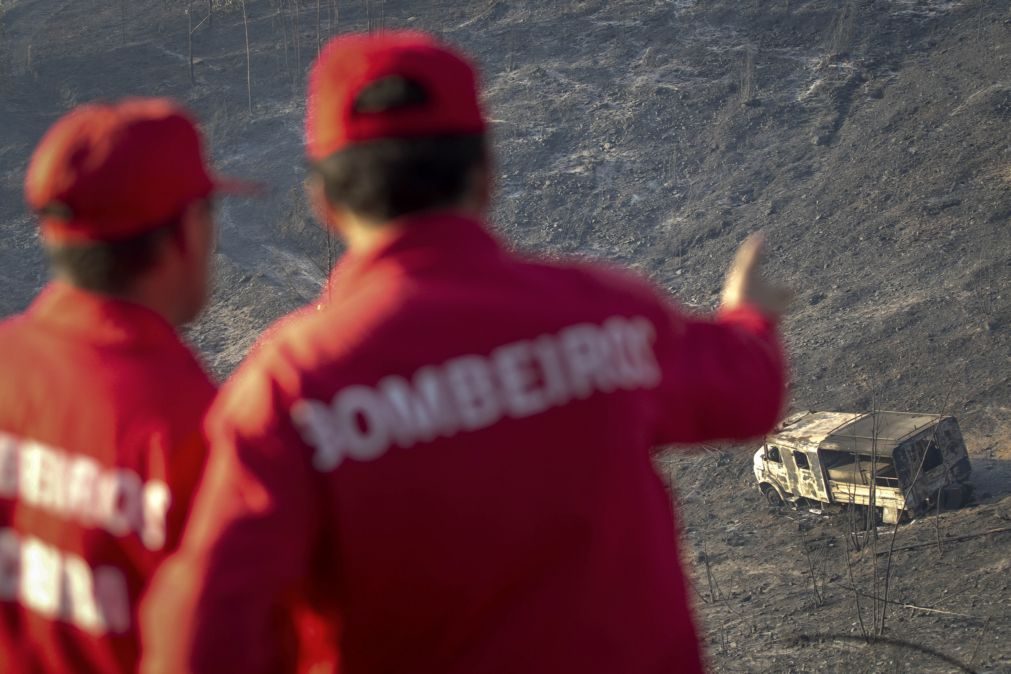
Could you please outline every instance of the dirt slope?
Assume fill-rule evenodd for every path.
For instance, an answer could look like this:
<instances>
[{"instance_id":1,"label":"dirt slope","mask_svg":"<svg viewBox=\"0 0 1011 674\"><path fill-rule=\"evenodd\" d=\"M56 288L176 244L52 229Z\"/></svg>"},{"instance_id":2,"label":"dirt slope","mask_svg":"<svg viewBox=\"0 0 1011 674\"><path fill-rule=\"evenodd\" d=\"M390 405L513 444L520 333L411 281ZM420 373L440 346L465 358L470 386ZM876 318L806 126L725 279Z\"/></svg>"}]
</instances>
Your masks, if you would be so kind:
<instances>
[{"instance_id":1,"label":"dirt slope","mask_svg":"<svg viewBox=\"0 0 1011 674\"><path fill-rule=\"evenodd\" d=\"M248 0L253 113L248 110L242 17L238 1L213 0L213 21L205 21L206 2L195 2L190 23L183 3L163 0L1 0L0 16L0 252L0 316L22 309L46 279L34 231L19 195L27 156L47 125L76 102L134 94L165 94L186 100L201 116L221 169L271 182L272 197L258 202L230 201L220 207L219 292L191 337L218 374L230 372L263 326L318 293L327 259L324 236L308 220L300 192L303 74L316 50L317 35L381 25L430 29L477 55L483 69L501 176L494 223L517 246L550 254L586 254L635 266L700 311L714 306L723 270L739 240L758 227L769 232L772 270L797 286L800 302L784 328L792 352L795 407L858 410L876 406L958 415L975 460L981 505L899 528L895 548L930 540L935 545L897 552L891 562L889 599L918 609L889 604L885 635L931 646L985 671L1011 671L1007 532L949 542L954 536L1008 527L1011 448L1011 232L1011 11L1004 0L635 0L427 0L398 0L331 3L301 0L297 24L277 0ZM751 490L750 455L708 451L666 459L661 466L681 495L686 554L693 567L713 668L719 671L951 671L951 665L898 648L837 641L796 642L800 634L861 634L853 585L874 596L872 553L847 552L847 521L805 513L769 514ZM193 23L194 79L190 80L188 31ZM859 616L869 625L873 600L864 596ZM877 549L891 543L883 531Z\"/></svg>"}]
</instances>

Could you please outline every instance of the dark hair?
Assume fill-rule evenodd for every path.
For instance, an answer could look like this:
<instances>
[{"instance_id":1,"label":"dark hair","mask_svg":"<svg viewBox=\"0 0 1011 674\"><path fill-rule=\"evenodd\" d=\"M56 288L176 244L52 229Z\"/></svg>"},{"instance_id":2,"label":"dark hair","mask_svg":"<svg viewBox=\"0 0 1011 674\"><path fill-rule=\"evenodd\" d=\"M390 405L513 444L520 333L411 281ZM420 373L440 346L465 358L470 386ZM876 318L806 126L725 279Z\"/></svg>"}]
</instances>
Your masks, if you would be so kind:
<instances>
[{"instance_id":1,"label":"dark hair","mask_svg":"<svg viewBox=\"0 0 1011 674\"><path fill-rule=\"evenodd\" d=\"M65 276L73 285L95 292L115 295L128 291L138 279L154 265L162 242L177 231L180 219L175 217L171 222L129 238L107 242L46 244L46 251L53 269Z\"/></svg>"},{"instance_id":2,"label":"dark hair","mask_svg":"<svg viewBox=\"0 0 1011 674\"><path fill-rule=\"evenodd\" d=\"M328 200L335 205L342 205L359 215L380 222L394 219L411 213L455 205L466 194L472 170L485 164L487 155L484 134L381 139L350 146L317 163L313 168L323 179ZM381 114L425 105L429 99L428 92L416 81L399 76L389 76L371 83L358 94L354 102L354 115Z\"/></svg>"},{"instance_id":3,"label":"dark hair","mask_svg":"<svg viewBox=\"0 0 1011 674\"><path fill-rule=\"evenodd\" d=\"M484 135L473 136L444 136L415 139L383 139L349 147L317 163L314 168L324 181L326 195L331 204L339 204L364 217L381 222L390 220L412 213L454 205L467 193L470 172L487 161Z\"/></svg>"}]
</instances>

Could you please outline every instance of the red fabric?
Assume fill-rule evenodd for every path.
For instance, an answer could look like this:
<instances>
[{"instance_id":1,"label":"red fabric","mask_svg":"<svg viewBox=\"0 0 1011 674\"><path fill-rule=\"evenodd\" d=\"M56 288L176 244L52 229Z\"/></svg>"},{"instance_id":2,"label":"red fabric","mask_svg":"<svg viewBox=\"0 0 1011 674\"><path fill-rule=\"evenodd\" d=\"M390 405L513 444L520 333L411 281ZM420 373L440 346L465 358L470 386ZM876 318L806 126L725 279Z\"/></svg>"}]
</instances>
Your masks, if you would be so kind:
<instances>
[{"instance_id":1,"label":"red fabric","mask_svg":"<svg viewBox=\"0 0 1011 674\"><path fill-rule=\"evenodd\" d=\"M132 99L116 104L91 104L78 107L57 121L45 135L33 154L26 177L25 194L28 204L37 212L57 204L67 212L60 215L42 214L42 229L47 238L56 241L107 241L130 237L160 226L179 214L186 205L216 191L229 192L251 190L251 185L213 178L206 167L200 136L188 112L167 99Z\"/></svg>"},{"instance_id":2,"label":"red fabric","mask_svg":"<svg viewBox=\"0 0 1011 674\"><path fill-rule=\"evenodd\" d=\"M687 318L638 279L592 266L539 263L508 254L475 222L446 214L413 219L373 254L343 263L328 305L289 323L239 370L209 414L210 461L183 544L154 582L153 603L162 603L161 629L152 621L151 672L271 672L280 640L271 625L293 591L308 597L340 623L341 672L613 674L699 672L701 657L682 575L670 500L651 463L651 450L659 444L756 437L771 429L784 402L784 364L774 324L747 307L710 321ZM414 408L396 408L397 391L413 390Z\"/></svg>"},{"instance_id":3,"label":"red fabric","mask_svg":"<svg viewBox=\"0 0 1011 674\"><path fill-rule=\"evenodd\" d=\"M200 424L214 394L213 384L166 320L139 305L107 299L56 282L40 295L26 313L0 323L0 489L0 671L30 674L114 674L135 672L139 660L136 603L155 567L176 545L206 455Z\"/></svg>"},{"instance_id":4,"label":"red fabric","mask_svg":"<svg viewBox=\"0 0 1011 674\"><path fill-rule=\"evenodd\" d=\"M427 35L418 32L394 31L373 36L356 34L334 38L325 49L312 70L307 113L307 148L311 159L322 159L352 144L383 138L404 138L451 134L481 134L485 129L485 121L479 104L475 71L466 58ZM367 85L388 76L399 76L413 81L422 86L429 96L425 103L385 112L355 112L354 101Z\"/></svg>"}]
</instances>

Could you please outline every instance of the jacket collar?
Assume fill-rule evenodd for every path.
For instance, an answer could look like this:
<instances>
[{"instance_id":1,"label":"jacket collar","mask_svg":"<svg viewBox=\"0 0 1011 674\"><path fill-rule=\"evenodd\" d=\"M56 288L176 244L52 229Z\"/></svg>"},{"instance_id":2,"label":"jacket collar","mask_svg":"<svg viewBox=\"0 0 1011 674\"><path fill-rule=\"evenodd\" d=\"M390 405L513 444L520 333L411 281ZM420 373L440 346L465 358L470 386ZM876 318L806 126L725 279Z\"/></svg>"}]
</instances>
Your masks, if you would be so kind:
<instances>
[{"instance_id":1,"label":"jacket collar","mask_svg":"<svg viewBox=\"0 0 1011 674\"><path fill-rule=\"evenodd\" d=\"M152 310L139 304L87 291L60 281L53 281L36 298L26 313L27 318L32 322L88 342L104 344L138 344L160 346L182 343L177 332L167 320Z\"/></svg>"},{"instance_id":2,"label":"jacket collar","mask_svg":"<svg viewBox=\"0 0 1011 674\"><path fill-rule=\"evenodd\" d=\"M365 276L377 268L393 269L405 275L418 275L430 270L473 269L500 255L502 248L498 241L480 220L450 212L438 212L402 218L391 223L388 236L378 245L363 253L348 252L334 268L329 281L329 290L334 293L350 290L359 284Z\"/></svg>"}]
</instances>

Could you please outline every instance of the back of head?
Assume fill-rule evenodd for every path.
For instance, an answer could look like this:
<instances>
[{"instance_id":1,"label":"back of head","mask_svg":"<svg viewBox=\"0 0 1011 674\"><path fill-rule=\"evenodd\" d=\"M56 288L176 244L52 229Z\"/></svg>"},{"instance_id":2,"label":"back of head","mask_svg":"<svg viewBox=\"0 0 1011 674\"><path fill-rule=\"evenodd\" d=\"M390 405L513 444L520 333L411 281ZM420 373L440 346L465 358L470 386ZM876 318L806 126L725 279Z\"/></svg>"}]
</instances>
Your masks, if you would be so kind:
<instances>
[{"instance_id":1,"label":"back of head","mask_svg":"<svg viewBox=\"0 0 1011 674\"><path fill-rule=\"evenodd\" d=\"M414 213L451 207L467 195L473 172L487 162L484 118L479 103L475 70L465 58L424 33L396 32L377 36L353 35L332 40L313 68L307 118L308 152L315 171L323 178L327 200L373 222L384 222Z\"/></svg>"},{"instance_id":2,"label":"back of head","mask_svg":"<svg viewBox=\"0 0 1011 674\"><path fill-rule=\"evenodd\" d=\"M97 293L114 296L126 295L157 262L159 251L165 240L177 230L179 221L175 220L159 228L120 240L80 243L46 242L45 249L54 272L61 278L82 289Z\"/></svg>"}]
</instances>

